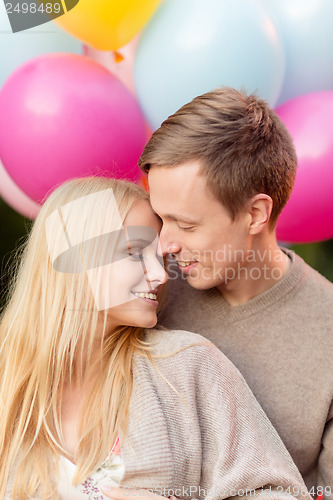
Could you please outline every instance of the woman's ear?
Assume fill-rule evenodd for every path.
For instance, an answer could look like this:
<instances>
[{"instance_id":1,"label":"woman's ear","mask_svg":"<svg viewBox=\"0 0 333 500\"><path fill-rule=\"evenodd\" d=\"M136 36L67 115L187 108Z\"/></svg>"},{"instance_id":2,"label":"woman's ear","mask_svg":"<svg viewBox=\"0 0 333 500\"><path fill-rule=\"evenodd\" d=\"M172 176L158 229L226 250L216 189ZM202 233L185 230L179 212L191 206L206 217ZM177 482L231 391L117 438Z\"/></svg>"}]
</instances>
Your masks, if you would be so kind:
<instances>
[{"instance_id":1,"label":"woman's ear","mask_svg":"<svg viewBox=\"0 0 333 500\"><path fill-rule=\"evenodd\" d=\"M250 220L249 233L253 235L258 234L262 231L269 221L273 206L273 202L272 198L268 194L260 193L251 198L249 202L248 208L248 212L250 216Z\"/></svg>"}]
</instances>

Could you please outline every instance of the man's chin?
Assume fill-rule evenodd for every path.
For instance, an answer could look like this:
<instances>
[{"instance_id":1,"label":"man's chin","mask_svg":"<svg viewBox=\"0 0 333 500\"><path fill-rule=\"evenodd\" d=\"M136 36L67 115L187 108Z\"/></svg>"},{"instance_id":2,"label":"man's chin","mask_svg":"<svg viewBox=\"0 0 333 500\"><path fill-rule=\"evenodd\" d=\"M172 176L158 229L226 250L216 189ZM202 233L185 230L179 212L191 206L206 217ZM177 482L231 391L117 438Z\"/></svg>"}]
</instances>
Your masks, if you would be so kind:
<instances>
[{"instance_id":1,"label":"man's chin","mask_svg":"<svg viewBox=\"0 0 333 500\"><path fill-rule=\"evenodd\" d=\"M213 280L205 279L201 278L203 277L192 277L189 275L187 275L187 281L190 286L195 289L200 290L208 290L214 288L219 284L217 282L216 284Z\"/></svg>"}]
</instances>

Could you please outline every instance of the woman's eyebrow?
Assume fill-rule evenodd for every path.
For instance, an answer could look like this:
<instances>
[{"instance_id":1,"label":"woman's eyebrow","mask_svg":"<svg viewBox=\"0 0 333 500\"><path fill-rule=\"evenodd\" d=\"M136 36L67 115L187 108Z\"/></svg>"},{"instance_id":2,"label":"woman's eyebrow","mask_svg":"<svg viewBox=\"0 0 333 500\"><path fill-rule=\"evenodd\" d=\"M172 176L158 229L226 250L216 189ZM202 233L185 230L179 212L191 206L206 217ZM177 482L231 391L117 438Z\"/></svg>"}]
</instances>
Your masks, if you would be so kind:
<instances>
[{"instance_id":1,"label":"woman's eyebrow","mask_svg":"<svg viewBox=\"0 0 333 500\"><path fill-rule=\"evenodd\" d=\"M124 248L126 248L126 245L129 251L136 246L140 246L140 248L144 249L152 244L154 240L138 239L134 239L132 240L130 239L125 243Z\"/></svg>"},{"instance_id":2,"label":"woman's eyebrow","mask_svg":"<svg viewBox=\"0 0 333 500\"><path fill-rule=\"evenodd\" d=\"M152 242L152 240L147 240L139 238L140 239L129 239L127 242L129 245L142 244L146 246L149 246Z\"/></svg>"}]
</instances>

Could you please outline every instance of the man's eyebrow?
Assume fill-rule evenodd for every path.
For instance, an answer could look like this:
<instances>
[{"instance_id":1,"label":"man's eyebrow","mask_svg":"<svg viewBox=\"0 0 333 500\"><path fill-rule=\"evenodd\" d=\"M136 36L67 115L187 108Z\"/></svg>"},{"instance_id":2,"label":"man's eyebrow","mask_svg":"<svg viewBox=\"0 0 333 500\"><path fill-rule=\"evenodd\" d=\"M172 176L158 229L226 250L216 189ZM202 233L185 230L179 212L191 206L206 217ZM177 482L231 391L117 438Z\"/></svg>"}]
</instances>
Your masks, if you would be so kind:
<instances>
[{"instance_id":1,"label":"man's eyebrow","mask_svg":"<svg viewBox=\"0 0 333 500\"><path fill-rule=\"evenodd\" d=\"M200 222L197 220L191 218L176 214L167 214L163 216L163 218L177 221L189 224L198 225Z\"/></svg>"}]
</instances>

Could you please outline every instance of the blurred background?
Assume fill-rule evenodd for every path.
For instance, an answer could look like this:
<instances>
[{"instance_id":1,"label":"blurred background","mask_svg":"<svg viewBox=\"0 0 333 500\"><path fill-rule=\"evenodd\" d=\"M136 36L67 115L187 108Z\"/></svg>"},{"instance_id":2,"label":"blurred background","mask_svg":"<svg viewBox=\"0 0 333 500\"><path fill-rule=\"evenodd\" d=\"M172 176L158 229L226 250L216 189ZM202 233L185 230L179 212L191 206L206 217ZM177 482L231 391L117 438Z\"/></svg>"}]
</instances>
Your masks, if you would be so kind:
<instances>
[{"instance_id":1,"label":"blurred background","mask_svg":"<svg viewBox=\"0 0 333 500\"><path fill-rule=\"evenodd\" d=\"M159 127L163 120L195 96L224 85L253 92L267 101L283 121L294 141L299 164L293 193L280 218L277 227L278 240L295 251L311 266L333 283L333 0L169 0L79 0L63 15L59 15L60 3L29 0L23 3L0 3L0 306L4 305L11 264L17 262L15 252L23 242L43 202L56 186L70 178L92 175L122 178L147 186L146 179L138 168L137 161L151 133Z\"/></svg>"}]
</instances>

